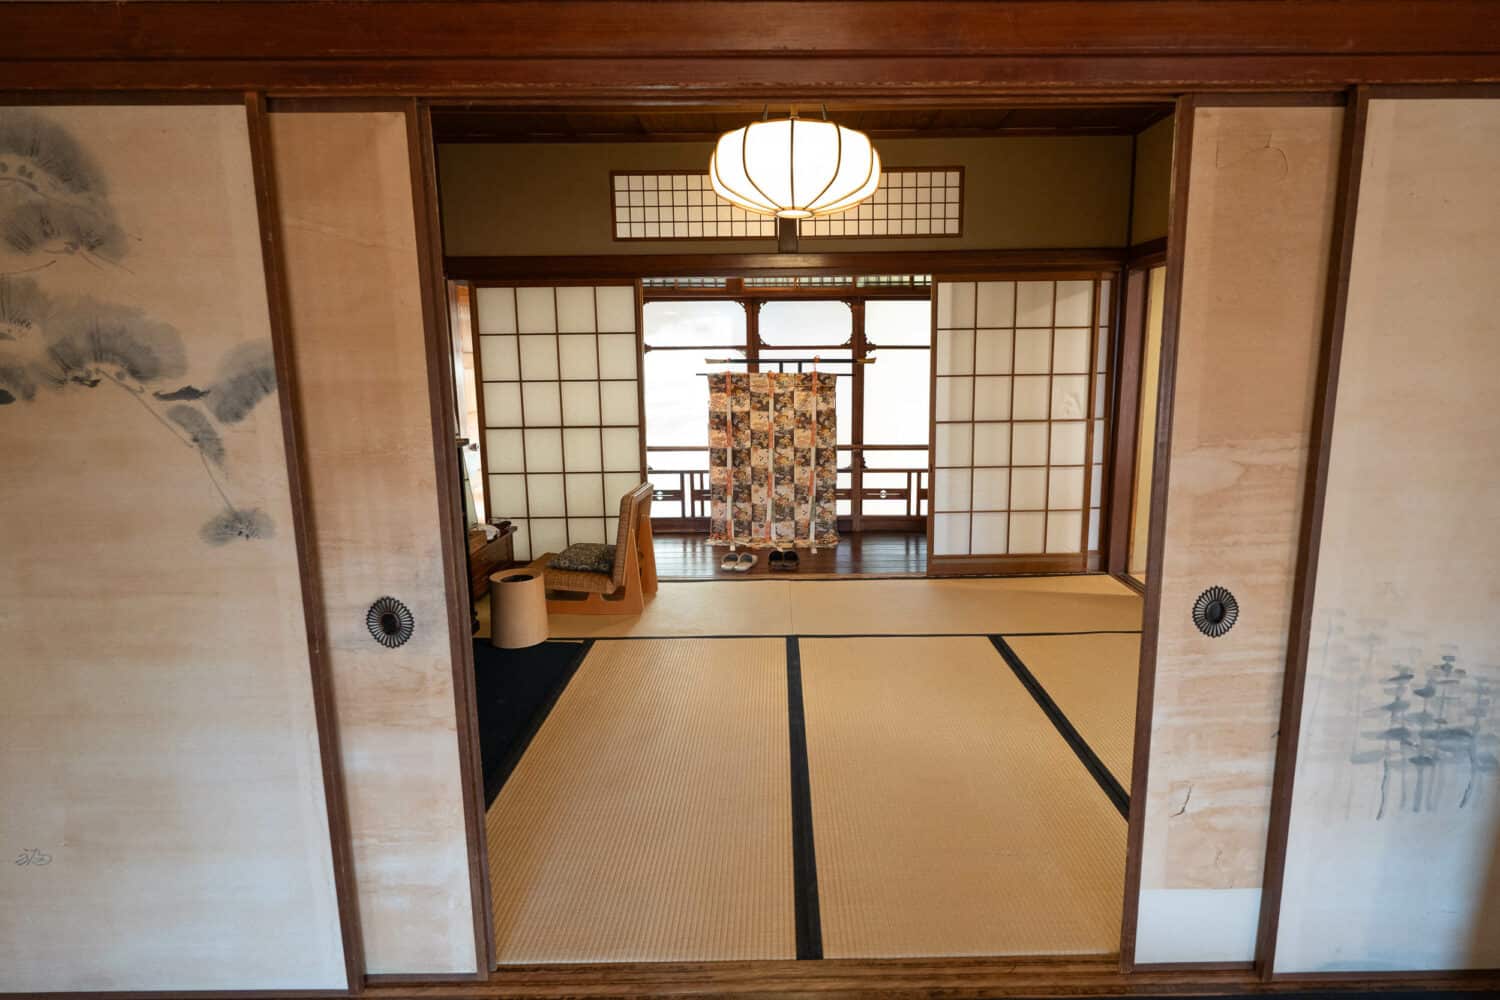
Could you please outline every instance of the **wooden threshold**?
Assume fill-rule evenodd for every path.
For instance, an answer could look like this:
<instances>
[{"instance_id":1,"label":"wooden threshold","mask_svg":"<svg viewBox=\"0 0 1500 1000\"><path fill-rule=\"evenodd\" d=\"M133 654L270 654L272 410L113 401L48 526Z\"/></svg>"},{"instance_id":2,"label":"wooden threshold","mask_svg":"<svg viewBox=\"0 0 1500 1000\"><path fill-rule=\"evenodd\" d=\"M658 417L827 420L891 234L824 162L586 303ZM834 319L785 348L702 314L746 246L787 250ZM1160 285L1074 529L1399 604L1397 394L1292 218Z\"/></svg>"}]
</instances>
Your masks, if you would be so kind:
<instances>
[{"instance_id":1,"label":"wooden threshold","mask_svg":"<svg viewBox=\"0 0 1500 1000\"><path fill-rule=\"evenodd\" d=\"M645 963L503 967L484 983L368 985L362 995L371 998L418 997L460 1000L511 997L562 998L768 996L815 996L830 1000L877 997L886 1000L940 996L948 998L1011 997L1097 997L1131 995L1282 995L1308 990L1307 981L1261 982L1251 969L1184 968L1120 972L1118 955L1078 958L1032 957L941 959L758 961L710 963ZM1500 973L1431 975L1351 975L1317 981L1319 991L1451 990L1491 996L1500 986Z\"/></svg>"},{"instance_id":2,"label":"wooden threshold","mask_svg":"<svg viewBox=\"0 0 1500 1000\"><path fill-rule=\"evenodd\" d=\"M928 562L927 575L931 577L1071 574L1090 573L1099 570L1099 553L1071 553L1047 555L974 555L932 556Z\"/></svg>"}]
</instances>

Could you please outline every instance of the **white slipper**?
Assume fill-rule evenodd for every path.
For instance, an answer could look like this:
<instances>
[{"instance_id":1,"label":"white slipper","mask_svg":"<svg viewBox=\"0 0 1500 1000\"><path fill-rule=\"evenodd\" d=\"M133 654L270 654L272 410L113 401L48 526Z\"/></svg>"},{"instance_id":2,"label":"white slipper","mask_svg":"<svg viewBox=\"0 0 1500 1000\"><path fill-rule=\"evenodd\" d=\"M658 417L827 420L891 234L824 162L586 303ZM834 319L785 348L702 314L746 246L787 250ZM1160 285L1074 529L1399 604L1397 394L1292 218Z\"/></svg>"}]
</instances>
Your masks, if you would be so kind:
<instances>
[{"instance_id":1,"label":"white slipper","mask_svg":"<svg viewBox=\"0 0 1500 1000\"><path fill-rule=\"evenodd\" d=\"M734 571L742 573L748 572L758 561L758 557L754 554L750 552L746 552L739 555L736 565L733 567Z\"/></svg>"},{"instance_id":2,"label":"white slipper","mask_svg":"<svg viewBox=\"0 0 1500 1000\"><path fill-rule=\"evenodd\" d=\"M732 571L736 570L739 556L736 552L731 551L722 558L720 565L721 569Z\"/></svg>"}]
</instances>

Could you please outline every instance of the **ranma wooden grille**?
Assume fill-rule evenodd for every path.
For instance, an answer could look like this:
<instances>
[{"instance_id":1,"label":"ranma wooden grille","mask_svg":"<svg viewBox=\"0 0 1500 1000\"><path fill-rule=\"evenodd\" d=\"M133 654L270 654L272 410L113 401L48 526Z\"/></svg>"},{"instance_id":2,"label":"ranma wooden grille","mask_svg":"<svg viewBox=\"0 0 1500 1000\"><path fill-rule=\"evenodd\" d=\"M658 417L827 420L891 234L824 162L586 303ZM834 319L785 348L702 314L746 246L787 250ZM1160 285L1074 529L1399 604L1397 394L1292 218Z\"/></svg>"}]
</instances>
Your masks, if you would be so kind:
<instances>
[{"instance_id":1,"label":"ranma wooden grille","mask_svg":"<svg viewBox=\"0 0 1500 1000\"><path fill-rule=\"evenodd\" d=\"M712 190L707 173L690 171L616 172L611 174L611 204L613 233L616 240L740 239L775 238L776 219L751 214L721 198ZM959 237L962 232L963 196L963 167L920 167L885 170L875 196L847 211L799 223L800 236L817 238L864 237Z\"/></svg>"}]
</instances>

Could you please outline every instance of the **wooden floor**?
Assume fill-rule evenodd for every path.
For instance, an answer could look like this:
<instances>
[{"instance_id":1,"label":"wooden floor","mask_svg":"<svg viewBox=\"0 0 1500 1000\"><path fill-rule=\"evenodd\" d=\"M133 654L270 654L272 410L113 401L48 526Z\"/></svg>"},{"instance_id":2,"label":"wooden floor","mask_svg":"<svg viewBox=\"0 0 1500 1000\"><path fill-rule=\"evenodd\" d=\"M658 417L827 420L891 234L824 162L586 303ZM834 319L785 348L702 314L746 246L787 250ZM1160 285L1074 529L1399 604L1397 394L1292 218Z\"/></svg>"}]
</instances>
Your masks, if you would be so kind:
<instances>
[{"instance_id":1,"label":"wooden floor","mask_svg":"<svg viewBox=\"0 0 1500 1000\"><path fill-rule=\"evenodd\" d=\"M795 573L770 572L767 549L748 550L758 555L757 564L745 573L722 570L719 563L728 550L726 545L710 545L705 534L656 534L654 543L659 579L671 580L759 578L768 575L778 578L798 578L844 576L872 576L883 577L924 576L927 568L926 534L914 532L846 533L836 547L821 547L816 554L805 548L798 549L800 565Z\"/></svg>"}]
</instances>

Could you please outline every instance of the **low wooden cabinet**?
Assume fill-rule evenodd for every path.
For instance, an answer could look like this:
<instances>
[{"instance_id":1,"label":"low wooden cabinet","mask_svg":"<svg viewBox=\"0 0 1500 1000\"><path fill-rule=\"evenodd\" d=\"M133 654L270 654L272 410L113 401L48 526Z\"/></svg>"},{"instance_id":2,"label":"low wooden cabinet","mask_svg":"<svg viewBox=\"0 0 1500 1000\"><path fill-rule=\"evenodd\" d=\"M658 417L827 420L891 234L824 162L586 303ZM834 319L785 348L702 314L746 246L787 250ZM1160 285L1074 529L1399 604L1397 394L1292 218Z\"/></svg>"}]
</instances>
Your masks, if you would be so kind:
<instances>
[{"instance_id":1,"label":"low wooden cabinet","mask_svg":"<svg viewBox=\"0 0 1500 1000\"><path fill-rule=\"evenodd\" d=\"M505 525L495 539L487 539L482 528L472 527L468 535L468 560L472 600L488 593L490 575L498 570L506 568L514 561L513 547L514 525Z\"/></svg>"}]
</instances>

